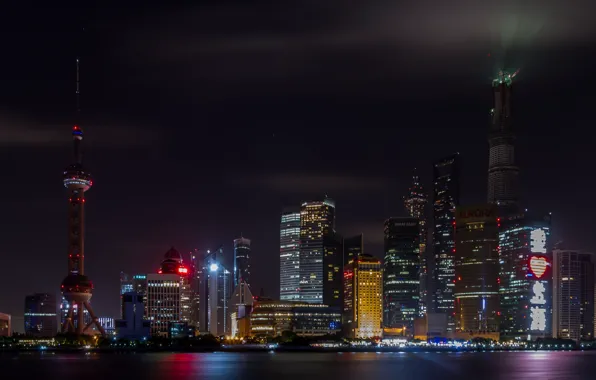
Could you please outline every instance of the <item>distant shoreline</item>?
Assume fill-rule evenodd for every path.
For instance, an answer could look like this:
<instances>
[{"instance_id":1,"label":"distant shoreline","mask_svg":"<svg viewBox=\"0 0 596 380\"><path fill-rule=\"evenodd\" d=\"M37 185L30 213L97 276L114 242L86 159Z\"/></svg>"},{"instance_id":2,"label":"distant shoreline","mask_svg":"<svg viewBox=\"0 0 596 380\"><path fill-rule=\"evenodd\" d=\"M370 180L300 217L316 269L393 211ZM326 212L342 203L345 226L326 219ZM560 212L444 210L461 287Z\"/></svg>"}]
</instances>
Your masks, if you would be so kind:
<instances>
[{"instance_id":1,"label":"distant shoreline","mask_svg":"<svg viewBox=\"0 0 596 380\"><path fill-rule=\"evenodd\" d=\"M305 347L300 346L296 347L278 347L273 349L262 347L252 347L248 348L244 347L214 347L210 348L204 347L176 347L144 349L134 348L92 348L88 349L80 348L48 348L43 350L32 348L0 348L0 355L4 353L44 353L77 354L98 353L109 354L132 353L138 354L153 353L162 353L166 352L175 353L208 353L212 352L233 353L263 353L267 352L292 353L428 353L435 352L439 353L444 352L448 353L455 352L547 352L592 351L596 351L594 348L559 348L529 349L517 348L513 349L469 348L410 347L406 348L389 347L361 348L353 347L337 348Z\"/></svg>"}]
</instances>

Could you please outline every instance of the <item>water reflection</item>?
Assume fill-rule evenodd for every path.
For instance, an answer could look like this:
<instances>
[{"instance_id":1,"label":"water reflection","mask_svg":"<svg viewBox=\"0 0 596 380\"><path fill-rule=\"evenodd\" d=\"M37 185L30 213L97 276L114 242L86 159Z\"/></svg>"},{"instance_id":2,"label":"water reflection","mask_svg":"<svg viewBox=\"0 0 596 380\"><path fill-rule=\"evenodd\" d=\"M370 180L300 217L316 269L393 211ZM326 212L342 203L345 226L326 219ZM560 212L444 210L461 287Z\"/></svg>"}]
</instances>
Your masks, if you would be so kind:
<instances>
[{"instance_id":1,"label":"water reflection","mask_svg":"<svg viewBox=\"0 0 596 380\"><path fill-rule=\"evenodd\" d=\"M63 354L43 355L36 354L0 355L0 366L2 370L2 379L23 378L83 378L87 380L148 379L232 379L255 380L281 379L288 380L350 380L399 379L434 380L465 379L470 378L488 380L526 380L530 379L553 380L573 380L594 379L596 371L596 352L498 352L492 353L452 352L384 353L269 353L198 353L112 354L68 355Z\"/></svg>"}]
</instances>

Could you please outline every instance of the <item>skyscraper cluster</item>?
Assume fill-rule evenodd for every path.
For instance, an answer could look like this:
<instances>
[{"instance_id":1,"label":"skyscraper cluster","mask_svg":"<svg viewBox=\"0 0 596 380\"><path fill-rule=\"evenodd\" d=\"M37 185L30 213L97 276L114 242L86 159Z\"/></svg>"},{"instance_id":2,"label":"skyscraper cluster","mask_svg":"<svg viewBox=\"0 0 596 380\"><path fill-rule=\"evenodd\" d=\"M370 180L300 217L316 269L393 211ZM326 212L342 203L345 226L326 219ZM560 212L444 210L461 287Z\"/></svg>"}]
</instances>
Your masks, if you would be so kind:
<instances>
[{"instance_id":1,"label":"skyscraper cluster","mask_svg":"<svg viewBox=\"0 0 596 380\"><path fill-rule=\"evenodd\" d=\"M153 336L176 338L208 333L217 336L278 336L287 331L310 336L340 333L352 338L367 339L388 336L430 338L438 336L464 339L478 337L518 341L555 336L574 340L593 339L596 332L596 255L551 244L551 214L530 212L520 205L518 182L519 170L515 161L511 101L514 74L502 71L492 83L493 105L490 111L487 203L465 204L460 199L460 153L444 157L432 163L432 186L428 195L416 171L407 193L403 198L405 216L389 216L378 229L383 229L383 251L373 255L365 251L363 234L345 237L336 230L336 204L330 197L307 201L281 212L279 243L279 300L254 294L251 288L251 240L242 235L234 240L231 264L226 261L223 248L196 250L185 256L173 247L164 254L160 266L154 272L134 275L120 274L120 319L98 318L90 304L94 285L85 274L85 194L93 185L91 175L82 165L82 129L76 124L72 130L74 161L63 173L63 182L68 191L68 235L67 274L61 284L60 321L58 326L55 296L45 293L32 294L25 298L25 331L28 336L43 337L55 335L57 331L78 335L94 331L104 335L115 327L115 334L124 339L141 339ZM2 315L0 330L10 332L10 317Z\"/></svg>"}]
</instances>

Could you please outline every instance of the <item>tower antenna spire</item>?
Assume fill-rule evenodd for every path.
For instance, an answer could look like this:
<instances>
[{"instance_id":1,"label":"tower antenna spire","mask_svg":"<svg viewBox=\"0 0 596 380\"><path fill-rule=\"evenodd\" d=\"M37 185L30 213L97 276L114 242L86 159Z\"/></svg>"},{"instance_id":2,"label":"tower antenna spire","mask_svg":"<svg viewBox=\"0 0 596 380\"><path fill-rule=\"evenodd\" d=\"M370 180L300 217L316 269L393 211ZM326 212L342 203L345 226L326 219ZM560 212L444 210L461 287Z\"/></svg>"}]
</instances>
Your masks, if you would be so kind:
<instances>
[{"instance_id":1,"label":"tower antenna spire","mask_svg":"<svg viewBox=\"0 0 596 380\"><path fill-rule=\"evenodd\" d=\"M76 97L77 113L77 117L79 117L80 113L80 59L77 55L76 62Z\"/></svg>"}]
</instances>

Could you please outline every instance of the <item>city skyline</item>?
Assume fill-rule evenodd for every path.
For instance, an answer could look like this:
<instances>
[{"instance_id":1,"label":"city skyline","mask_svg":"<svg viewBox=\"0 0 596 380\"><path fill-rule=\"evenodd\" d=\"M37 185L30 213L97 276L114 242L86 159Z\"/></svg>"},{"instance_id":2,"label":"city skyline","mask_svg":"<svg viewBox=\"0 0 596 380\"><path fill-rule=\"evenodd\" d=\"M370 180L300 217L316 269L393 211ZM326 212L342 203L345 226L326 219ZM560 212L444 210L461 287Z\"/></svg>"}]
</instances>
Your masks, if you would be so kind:
<instances>
[{"instance_id":1,"label":"city skyline","mask_svg":"<svg viewBox=\"0 0 596 380\"><path fill-rule=\"evenodd\" d=\"M302 73L308 80L283 92L276 84L284 81L268 77L258 95L239 101L244 79L232 75L210 79L199 75L202 91L219 90L211 100L202 92L193 96L192 86L182 84L181 94L166 100L172 89L160 79L152 82L144 69L129 76L122 74L143 63L126 55L120 60L106 53L108 44L120 52L134 37L131 28L119 45L115 32L102 29L109 22L141 25L142 17L104 14L88 26L87 52L83 52L83 115L81 125L86 133L85 164L97 176L86 208L89 273L96 287L92 303L98 315L119 316L119 273L154 273L164 253L172 244L182 252L224 245L225 255L231 255L233 240L241 231L252 240L251 286L256 294L261 287L274 297L278 296L279 219L283 208L328 195L337 202L337 230L349 237L363 232L365 250L377 257L383 256L383 221L392 216L406 216L401 200L411 180L411 169L417 166L424 188L431 189L431 163L455 151L461 152L462 205L486 200L488 110L491 106L490 82L473 70L445 74L443 66L423 67L406 80L395 74L409 67L408 62L379 71L387 76L386 84L367 74L379 68L375 58L366 59L361 68L338 63L343 55L331 46L331 57L319 52L311 53L324 66L320 73ZM70 163L64 132L73 126L72 60L77 53L72 41L77 30L56 31L38 40L42 26L15 42L16 48L36 39L32 49L0 64L19 81L8 80L0 93L1 106L0 121L9 127L0 134L4 160L1 166L8 182L21 186L7 186L1 193L7 204L4 215L7 225L0 249L11 268L34 262L28 271L32 279L19 294L4 294L0 299L0 311L21 316L24 295L40 292L58 294L64 270L66 246L64 194L59 184L60 169ZM534 60L523 67L512 99L516 133L516 163L521 169L520 204L541 213L553 212L552 241L565 240L573 249L595 251L596 238L581 233L594 211L592 205L577 209L577 200L588 196L595 179L585 175L590 169L587 142L574 137L593 122L588 111L592 79L572 80L594 56L578 46L587 59L576 59L573 51L562 57L556 47L533 52ZM489 49L481 46L444 58L481 66ZM351 77L355 79L348 92L328 94L329 85ZM173 69L152 55L143 69L155 67ZM9 273L0 280L2 289L17 281L17 274ZM30 69L35 56L48 56L41 70ZM555 55L566 68L565 80L550 61ZM303 124L305 134L317 134L318 142L294 136ZM202 50L203 55L221 63L223 52ZM359 58L368 50L355 45L346 54ZM246 65L247 75L263 76L256 66ZM356 135L363 149L345 149ZM345 70L332 77L329 60ZM576 96L567 96L569 83L574 82ZM562 190L555 184L581 182ZM221 90L229 81L238 92ZM55 52L40 45L55 41ZM183 72L188 62L173 60ZM185 111L189 104L199 108L195 111ZM231 107L242 117L228 114ZM256 57L266 56L255 47ZM181 33L174 28L169 31L175 36ZM402 45L394 44L397 56ZM558 133L562 124L567 134ZM570 158L563 152L574 151ZM146 95L137 89L146 87Z\"/></svg>"}]
</instances>

